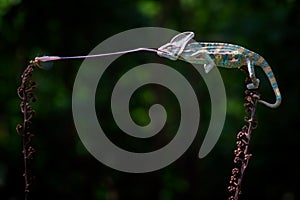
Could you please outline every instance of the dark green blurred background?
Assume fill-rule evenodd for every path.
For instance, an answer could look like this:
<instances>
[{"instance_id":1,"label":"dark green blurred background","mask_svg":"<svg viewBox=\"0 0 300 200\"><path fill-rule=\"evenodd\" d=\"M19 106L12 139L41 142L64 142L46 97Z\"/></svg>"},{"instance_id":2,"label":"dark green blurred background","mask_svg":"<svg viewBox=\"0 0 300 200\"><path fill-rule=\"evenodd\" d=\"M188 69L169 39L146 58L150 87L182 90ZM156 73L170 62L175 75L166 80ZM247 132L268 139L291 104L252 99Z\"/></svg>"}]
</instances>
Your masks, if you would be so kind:
<instances>
[{"instance_id":1,"label":"dark green blurred background","mask_svg":"<svg viewBox=\"0 0 300 200\"><path fill-rule=\"evenodd\" d=\"M37 1L23 0L0 0L0 162L0 200L16 200L23 199L23 166L21 148L21 136L16 133L15 126L22 121L16 90L20 83L20 75L27 65L29 60L41 55L86 55L99 43L109 37L126 30L140 27L155 26L168 28L180 31L195 31L197 41L219 41L238 44L246 47L263 55L272 67L283 96L283 102L279 109L273 110L259 105L257 115L259 125L253 134L250 148L253 156L247 169L243 185L243 199L286 200L300 199L299 140L299 79L300 17L299 0L231 0L227 1L215 0L174 0L154 1L150 0L134 1L117 0L101 1L41 0ZM204 83L187 64L180 62L168 62L191 80L200 100L201 118L199 133L193 144L183 156L171 165L161 170L145 174L130 174L116 171L103 165L88 153L79 139L73 123L71 106L72 86L81 61L65 61L56 63L51 71L35 70L33 78L39 86L35 91L38 101L32 105L37 112L33 120L34 144L37 151L34 162L34 174L36 178L32 190L32 199L116 200L131 199L163 200L186 199L227 199L228 195L227 188L233 162L233 151L235 147L235 135L243 125L244 110L243 106L244 74L237 70L220 70L226 87L228 106L227 117L222 135L212 152L202 160L198 159L197 154L207 127L209 116L209 99ZM124 72L127 66L155 60L166 62L151 53L138 53L129 55L117 63L115 70L108 71L101 85L106 88L107 94L97 94L97 111L108 115L107 120L102 122L114 143L136 151L148 151L143 147L159 147L172 139L178 124L178 104L170 92L163 88L144 87L134 98L131 106L134 120L139 124L148 123L147 113L149 105L160 101L167 106L169 125L156 139L145 142L130 138L116 128L109 110L109 93L112 89L114 79ZM257 69L261 82L261 91L264 98L273 101L274 97L265 76Z\"/></svg>"}]
</instances>

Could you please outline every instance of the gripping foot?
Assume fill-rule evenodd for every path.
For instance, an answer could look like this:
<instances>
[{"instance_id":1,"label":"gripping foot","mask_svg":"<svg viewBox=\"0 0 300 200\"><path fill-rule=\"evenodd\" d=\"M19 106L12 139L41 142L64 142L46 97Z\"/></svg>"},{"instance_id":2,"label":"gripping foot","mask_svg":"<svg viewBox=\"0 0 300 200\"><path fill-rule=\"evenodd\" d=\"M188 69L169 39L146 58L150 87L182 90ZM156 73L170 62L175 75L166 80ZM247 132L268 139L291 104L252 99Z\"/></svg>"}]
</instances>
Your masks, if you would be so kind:
<instances>
[{"instance_id":1,"label":"gripping foot","mask_svg":"<svg viewBox=\"0 0 300 200\"><path fill-rule=\"evenodd\" d=\"M250 78L252 79L252 83L248 84L247 83L247 88L250 89L257 89L259 85L260 81L260 80L256 78L254 79ZM254 80L256 81L253 81Z\"/></svg>"}]
</instances>

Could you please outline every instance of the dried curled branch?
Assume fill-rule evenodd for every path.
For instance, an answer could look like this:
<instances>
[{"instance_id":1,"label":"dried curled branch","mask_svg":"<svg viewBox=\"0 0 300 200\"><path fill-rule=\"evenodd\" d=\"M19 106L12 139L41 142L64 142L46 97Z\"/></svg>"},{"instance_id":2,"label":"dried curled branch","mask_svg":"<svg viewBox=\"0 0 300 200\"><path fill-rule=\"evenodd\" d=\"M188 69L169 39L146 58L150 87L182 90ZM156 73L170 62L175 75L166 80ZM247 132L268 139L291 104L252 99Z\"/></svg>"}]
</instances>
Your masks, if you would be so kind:
<instances>
[{"instance_id":1,"label":"dried curled branch","mask_svg":"<svg viewBox=\"0 0 300 200\"><path fill-rule=\"evenodd\" d=\"M231 195L227 200L238 200L239 196L241 193L241 186L244 175L245 170L247 167L252 154L249 153L249 146L252 132L257 126L257 122L255 118L255 113L258 100L260 96L258 90L248 90L248 88L245 92L245 98L246 102L244 105L247 116L244 118L247 123L237 135L237 149L233 151L235 155L234 160L234 164L237 166L232 169L232 174L230 178L228 189ZM245 82L246 85L252 82L247 75Z\"/></svg>"},{"instance_id":2,"label":"dried curled branch","mask_svg":"<svg viewBox=\"0 0 300 200\"><path fill-rule=\"evenodd\" d=\"M25 186L24 190L25 194L25 200L27 200L29 195L30 189L31 183L32 185L33 177L31 171L31 163L35 150L32 145L32 139L34 135L31 131L31 124L32 124L31 120L35 113L35 112L32 108L30 103L37 101L32 91L36 88L36 83L30 79L35 67L34 63L30 63L23 73L21 77L22 81L20 86L18 87L17 92L18 95L21 100L20 106L21 112L23 115L23 123L16 126L17 132L22 136L23 142L23 150L22 150L24 162L24 172L23 177L24 175Z\"/></svg>"}]
</instances>

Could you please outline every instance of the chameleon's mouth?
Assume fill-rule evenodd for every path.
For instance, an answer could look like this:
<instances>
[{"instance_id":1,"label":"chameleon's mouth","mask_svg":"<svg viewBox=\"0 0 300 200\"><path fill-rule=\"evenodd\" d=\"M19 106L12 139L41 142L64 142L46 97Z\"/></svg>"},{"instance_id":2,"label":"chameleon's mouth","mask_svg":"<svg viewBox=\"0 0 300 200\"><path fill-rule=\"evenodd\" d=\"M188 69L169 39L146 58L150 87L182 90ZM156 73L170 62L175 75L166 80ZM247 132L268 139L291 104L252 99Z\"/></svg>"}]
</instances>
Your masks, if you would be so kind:
<instances>
[{"instance_id":1,"label":"chameleon's mouth","mask_svg":"<svg viewBox=\"0 0 300 200\"><path fill-rule=\"evenodd\" d=\"M172 53L168 51L162 50L160 48L156 50L157 54L161 56L164 56L169 55L167 56L172 56Z\"/></svg>"},{"instance_id":2,"label":"chameleon's mouth","mask_svg":"<svg viewBox=\"0 0 300 200\"><path fill-rule=\"evenodd\" d=\"M174 55L174 52L171 52L159 50L157 52L157 56L158 55L162 57L167 58L171 60L177 60L179 56L179 55L175 53Z\"/></svg>"}]
</instances>

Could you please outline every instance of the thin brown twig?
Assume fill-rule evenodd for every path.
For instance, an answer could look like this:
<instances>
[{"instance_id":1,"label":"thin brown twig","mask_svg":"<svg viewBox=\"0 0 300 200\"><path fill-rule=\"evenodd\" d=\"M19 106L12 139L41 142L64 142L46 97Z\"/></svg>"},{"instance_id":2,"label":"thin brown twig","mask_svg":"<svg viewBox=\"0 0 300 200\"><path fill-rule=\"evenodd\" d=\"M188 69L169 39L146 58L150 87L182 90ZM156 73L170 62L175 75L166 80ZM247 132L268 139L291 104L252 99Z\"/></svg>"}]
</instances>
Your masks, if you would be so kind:
<instances>
[{"instance_id":1,"label":"thin brown twig","mask_svg":"<svg viewBox=\"0 0 300 200\"><path fill-rule=\"evenodd\" d=\"M36 88L36 84L30 79L35 67L34 63L30 63L23 73L21 77L22 80L20 85L17 90L18 95L21 100L20 106L21 112L23 115L23 123L17 125L16 129L18 133L22 136L22 141L23 145L22 149L24 166L24 200L28 200L31 186L32 185L33 177L31 171L31 165L33 157L35 150L32 145L32 138L35 135L31 131L31 124L32 124L31 120L35 113L31 106L31 102L37 101L33 94L33 89Z\"/></svg>"},{"instance_id":2,"label":"thin brown twig","mask_svg":"<svg viewBox=\"0 0 300 200\"><path fill-rule=\"evenodd\" d=\"M257 122L255 118L255 114L258 100L260 95L258 90L252 90L246 89L245 93L246 97L245 98L246 102L244 105L247 115L251 115L244 118L247 123L237 135L237 148L234 152L235 155L234 162L236 166L232 170L232 174L230 178L228 189L231 195L227 200L238 200L241 193L241 187L244 176L245 171L249 163L249 161L252 155L249 151L249 146L252 132L257 126ZM245 82L246 85L252 82L247 75ZM247 72L243 67L242 70Z\"/></svg>"}]
</instances>

